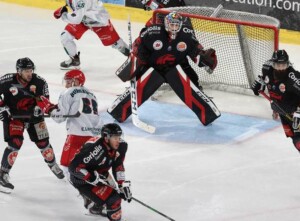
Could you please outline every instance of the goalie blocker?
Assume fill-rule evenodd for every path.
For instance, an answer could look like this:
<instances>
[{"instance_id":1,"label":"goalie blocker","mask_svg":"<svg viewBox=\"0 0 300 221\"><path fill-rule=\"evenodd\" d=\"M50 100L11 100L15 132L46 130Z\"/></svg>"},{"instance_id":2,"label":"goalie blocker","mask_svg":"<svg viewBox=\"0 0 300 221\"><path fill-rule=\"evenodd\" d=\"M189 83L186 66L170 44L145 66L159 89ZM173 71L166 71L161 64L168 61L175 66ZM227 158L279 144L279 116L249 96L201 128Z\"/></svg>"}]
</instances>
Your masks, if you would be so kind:
<instances>
[{"instance_id":1,"label":"goalie blocker","mask_svg":"<svg viewBox=\"0 0 300 221\"><path fill-rule=\"evenodd\" d=\"M138 107L144 103L163 83L168 83L180 99L194 112L201 122L205 126L211 123L216 119L222 115L216 106L209 97L208 97L200 90L196 86L190 79L180 65L175 65L177 66L171 69L163 76L156 71L152 68L150 68L143 72L142 77L137 80L137 92L138 96L137 105ZM131 114L131 100L130 89L127 89L124 93L117 98L112 105L107 112L119 122L124 122Z\"/></svg>"}]
</instances>

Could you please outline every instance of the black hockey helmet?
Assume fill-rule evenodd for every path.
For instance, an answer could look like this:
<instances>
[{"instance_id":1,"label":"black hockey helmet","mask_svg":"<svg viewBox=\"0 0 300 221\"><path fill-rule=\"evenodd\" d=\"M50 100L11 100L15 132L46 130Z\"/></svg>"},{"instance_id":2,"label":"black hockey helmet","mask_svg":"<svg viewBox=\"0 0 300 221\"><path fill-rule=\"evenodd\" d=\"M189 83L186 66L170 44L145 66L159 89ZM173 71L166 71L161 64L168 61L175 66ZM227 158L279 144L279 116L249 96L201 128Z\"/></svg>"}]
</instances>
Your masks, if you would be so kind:
<instances>
[{"instance_id":1,"label":"black hockey helmet","mask_svg":"<svg viewBox=\"0 0 300 221\"><path fill-rule=\"evenodd\" d=\"M289 63L289 56L285 50L277 50L276 52L275 50L272 56L272 61L276 63Z\"/></svg>"},{"instance_id":2,"label":"black hockey helmet","mask_svg":"<svg viewBox=\"0 0 300 221\"><path fill-rule=\"evenodd\" d=\"M114 135L118 136L122 136L123 133L121 128L118 124L114 123L108 123L110 124L106 124L102 127L101 132L101 137L107 137L109 138Z\"/></svg>"},{"instance_id":3,"label":"black hockey helmet","mask_svg":"<svg viewBox=\"0 0 300 221\"><path fill-rule=\"evenodd\" d=\"M16 65L16 67L17 71L25 69L30 69L34 70L35 68L35 66L31 59L30 59L27 57L23 58L21 58L17 60Z\"/></svg>"}]
</instances>

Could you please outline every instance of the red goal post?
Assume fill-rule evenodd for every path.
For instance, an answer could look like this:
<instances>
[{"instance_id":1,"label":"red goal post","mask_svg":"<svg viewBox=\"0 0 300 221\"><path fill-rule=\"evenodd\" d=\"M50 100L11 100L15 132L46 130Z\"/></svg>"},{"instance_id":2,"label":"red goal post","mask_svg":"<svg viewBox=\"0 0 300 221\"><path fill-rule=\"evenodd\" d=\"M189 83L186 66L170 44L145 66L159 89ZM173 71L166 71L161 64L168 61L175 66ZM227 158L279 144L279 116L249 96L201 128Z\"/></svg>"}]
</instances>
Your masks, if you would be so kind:
<instances>
[{"instance_id":1,"label":"red goal post","mask_svg":"<svg viewBox=\"0 0 300 221\"><path fill-rule=\"evenodd\" d=\"M269 16L237 11L223 9L222 7L218 9L207 7L173 7L175 8L160 9L153 11L153 23L162 23L165 15L172 11L176 11L184 17L187 24L191 24L197 38L204 48L214 48L218 57L218 65L214 72L210 75L202 68L195 66L191 60L190 63L196 71L199 77L199 83L205 88L211 88L215 89L248 94L250 86L256 77L261 73L261 69L264 62L271 58L273 52L278 49L278 43L280 23L277 19Z\"/></svg>"}]
</instances>

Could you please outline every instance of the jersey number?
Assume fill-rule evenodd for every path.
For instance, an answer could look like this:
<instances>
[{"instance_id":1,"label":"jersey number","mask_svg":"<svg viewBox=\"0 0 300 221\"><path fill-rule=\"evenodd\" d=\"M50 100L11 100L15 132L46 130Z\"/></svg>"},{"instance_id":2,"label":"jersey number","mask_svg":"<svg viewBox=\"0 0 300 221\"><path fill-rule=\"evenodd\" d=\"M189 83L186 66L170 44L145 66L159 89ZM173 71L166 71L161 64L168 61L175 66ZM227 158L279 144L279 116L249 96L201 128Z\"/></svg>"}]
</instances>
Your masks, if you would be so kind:
<instances>
[{"instance_id":1,"label":"jersey number","mask_svg":"<svg viewBox=\"0 0 300 221\"><path fill-rule=\"evenodd\" d=\"M98 115L98 107L97 102L93 99L86 98L82 98L83 104L83 108L82 112L86 114L90 114L92 113L96 115Z\"/></svg>"}]
</instances>

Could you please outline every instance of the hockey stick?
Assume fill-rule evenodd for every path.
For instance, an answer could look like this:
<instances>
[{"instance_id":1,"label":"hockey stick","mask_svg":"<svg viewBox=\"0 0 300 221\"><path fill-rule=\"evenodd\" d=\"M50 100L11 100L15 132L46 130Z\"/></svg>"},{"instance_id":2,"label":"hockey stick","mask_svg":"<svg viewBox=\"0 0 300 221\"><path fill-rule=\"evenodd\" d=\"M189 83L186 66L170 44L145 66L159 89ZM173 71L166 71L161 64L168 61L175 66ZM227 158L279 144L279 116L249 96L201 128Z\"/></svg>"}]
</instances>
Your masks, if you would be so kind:
<instances>
[{"instance_id":1,"label":"hockey stick","mask_svg":"<svg viewBox=\"0 0 300 221\"><path fill-rule=\"evenodd\" d=\"M175 220L159 211L150 206L134 197L131 197L132 200L146 207L156 213L159 214L164 217L168 219L168 220L175 221ZM106 181L100 181L103 185L107 186L115 190L119 195L120 193L120 189L116 187L117 185L116 186L116 181L112 178L113 179L112 181L113 183L111 184Z\"/></svg>"},{"instance_id":2,"label":"hockey stick","mask_svg":"<svg viewBox=\"0 0 300 221\"><path fill-rule=\"evenodd\" d=\"M292 122L293 122L293 120L292 116L283 110L276 101L272 100L264 91L259 91L259 95L260 94L268 100L271 104L272 105L274 105L278 111L275 112L277 112L281 115L285 117L288 120Z\"/></svg>"},{"instance_id":3,"label":"hockey stick","mask_svg":"<svg viewBox=\"0 0 300 221\"><path fill-rule=\"evenodd\" d=\"M137 97L138 96L137 91L136 84L137 86L136 77L133 77L130 81L131 103L132 117L132 121L135 126L145 131L150 133L154 133L156 129L156 128L144 122L139 119L137 110L138 106L137 101L138 100ZM128 30L129 44L129 48L131 52L132 50L132 40L131 25L130 16L128 19Z\"/></svg>"},{"instance_id":4,"label":"hockey stick","mask_svg":"<svg viewBox=\"0 0 300 221\"><path fill-rule=\"evenodd\" d=\"M74 114L62 115L39 115L46 118L76 118L80 116L83 107L83 103L80 99L79 110L78 112ZM41 99L40 98L35 96L32 94L26 91L22 85L20 84L12 84L12 86L17 88L19 90L23 92L23 94L31 97L37 100ZM35 116L33 115L12 115L11 117L14 119L21 119L19 118L29 119Z\"/></svg>"},{"instance_id":5,"label":"hockey stick","mask_svg":"<svg viewBox=\"0 0 300 221\"><path fill-rule=\"evenodd\" d=\"M38 117L42 116L40 117L49 118L76 118L80 116L80 112L78 111L76 114L72 115L41 115ZM13 120L14 119L18 119L23 118L25 119L34 117L34 115L12 115Z\"/></svg>"}]
</instances>

